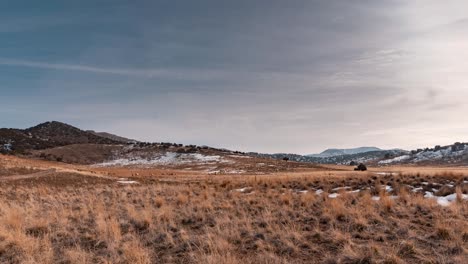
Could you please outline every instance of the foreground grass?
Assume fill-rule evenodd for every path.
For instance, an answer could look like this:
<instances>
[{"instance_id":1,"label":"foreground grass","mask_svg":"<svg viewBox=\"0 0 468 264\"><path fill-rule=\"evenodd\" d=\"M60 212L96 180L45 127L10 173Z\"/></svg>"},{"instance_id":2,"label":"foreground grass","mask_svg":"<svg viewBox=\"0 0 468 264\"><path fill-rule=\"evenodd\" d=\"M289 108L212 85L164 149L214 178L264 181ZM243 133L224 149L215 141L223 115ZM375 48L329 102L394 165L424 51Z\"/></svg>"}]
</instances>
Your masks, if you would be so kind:
<instances>
[{"instance_id":1,"label":"foreground grass","mask_svg":"<svg viewBox=\"0 0 468 264\"><path fill-rule=\"evenodd\" d=\"M343 191L337 199L327 198L327 186L338 181L330 177L292 179L288 177L257 180L240 178L229 180L213 180L182 184L161 184L126 186L112 185L53 187L48 185L30 186L3 186L0 192L0 263L7 263L467 263L468 235L468 202L460 200L447 207L440 207L436 202L397 186L397 179L387 179L393 183L398 199L393 199L386 193L374 188L358 193L347 193ZM300 193L294 190L306 189L312 186L326 190L324 194L318 196L312 191ZM373 186L380 184L369 177L355 180ZM380 196L379 202L373 199L374 194Z\"/></svg>"}]
</instances>

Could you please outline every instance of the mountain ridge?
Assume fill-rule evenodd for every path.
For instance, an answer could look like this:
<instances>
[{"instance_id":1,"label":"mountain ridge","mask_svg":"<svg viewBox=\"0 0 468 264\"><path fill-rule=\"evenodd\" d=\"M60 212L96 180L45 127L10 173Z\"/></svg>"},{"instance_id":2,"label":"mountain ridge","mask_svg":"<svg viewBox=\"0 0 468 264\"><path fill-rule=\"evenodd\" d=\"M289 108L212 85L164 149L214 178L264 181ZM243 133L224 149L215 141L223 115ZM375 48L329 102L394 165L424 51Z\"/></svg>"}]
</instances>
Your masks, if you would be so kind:
<instances>
[{"instance_id":1,"label":"mountain ridge","mask_svg":"<svg viewBox=\"0 0 468 264\"><path fill-rule=\"evenodd\" d=\"M318 154L312 154L306 155L304 156L312 157L323 158L339 156L347 155L351 155L368 152L377 151L383 151L385 150L375 147L359 147L355 148L349 148L345 149L333 148L326 149L326 150Z\"/></svg>"},{"instance_id":2,"label":"mountain ridge","mask_svg":"<svg viewBox=\"0 0 468 264\"><path fill-rule=\"evenodd\" d=\"M139 141L116 135L111 133L105 132L97 132L93 130L86 130L86 132L88 132L98 136L121 142L124 143L126 143L139 142Z\"/></svg>"}]
</instances>

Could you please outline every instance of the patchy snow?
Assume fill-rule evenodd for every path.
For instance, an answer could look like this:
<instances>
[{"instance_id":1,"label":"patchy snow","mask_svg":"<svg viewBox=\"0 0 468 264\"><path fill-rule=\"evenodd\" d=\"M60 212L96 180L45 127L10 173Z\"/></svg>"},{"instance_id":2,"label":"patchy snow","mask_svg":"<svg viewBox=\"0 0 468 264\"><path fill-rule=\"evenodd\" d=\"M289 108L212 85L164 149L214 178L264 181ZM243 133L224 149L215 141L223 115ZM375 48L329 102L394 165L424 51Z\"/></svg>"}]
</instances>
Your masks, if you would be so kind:
<instances>
[{"instance_id":1,"label":"patchy snow","mask_svg":"<svg viewBox=\"0 0 468 264\"><path fill-rule=\"evenodd\" d=\"M393 189L392 187L388 185L383 185L385 186L381 186L385 189L386 192L390 192L394 190Z\"/></svg>"},{"instance_id":2,"label":"patchy snow","mask_svg":"<svg viewBox=\"0 0 468 264\"><path fill-rule=\"evenodd\" d=\"M414 192L422 191L424 189L421 187L417 187L419 188L415 188L411 191Z\"/></svg>"},{"instance_id":3,"label":"patchy snow","mask_svg":"<svg viewBox=\"0 0 468 264\"><path fill-rule=\"evenodd\" d=\"M323 193L324 191L321 189L319 189L315 191L316 195L319 195Z\"/></svg>"},{"instance_id":4,"label":"patchy snow","mask_svg":"<svg viewBox=\"0 0 468 264\"><path fill-rule=\"evenodd\" d=\"M425 198L433 198L434 196L432 192L426 191L424 197Z\"/></svg>"},{"instance_id":5,"label":"patchy snow","mask_svg":"<svg viewBox=\"0 0 468 264\"><path fill-rule=\"evenodd\" d=\"M229 157L238 158L247 158L245 159L249 158L253 158L249 156L235 155L229 155Z\"/></svg>"},{"instance_id":6,"label":"patchy snow","mask_svg":"<svg viewBox=\"0 0 468 264\"><path fill-rule=\"evenodd\" d=\"M468 153L468 145L463 145L461 149L459 145L457 148L453 149L453 146L445 147L437 150L431 149L424 150L416 153L404 155L390 159L382 160L378 162L382 165L403 162L408 162L408 161L416 163L426 161L434 161L439 160L452 161L458 159L464 155Z\"/></svg>"},{"instance_id":7,"label":"patchy snow","mask_svg":"<svg viewBox=\"0 0 468 264\"><path fill-rule=\"evenodd\" d=\"M379 201L380 199L380 197L378 196L373 196L371 199L375 201Z\"/></svg>"},{"instance_id":8,"label":"patchy snow","mask_svg":"<svg viewBox=\"0 0 468 264\"><path fill-rule=\"evenodd\" d=\"M234 170L226 170L225 173L228 174L241 174L247 172L244 170L236 170L232 169Z\"/></svg>"},{"instance_id":9,"label":"patchy snow","mask_svg":"<svg viewBox=\"0 0 468 264\"><path fill-rule=\"evenodd\" d=\"M407 160L408 160L412 157L409 155L401 155L403 156L396 157L392 159L384 160L377 162L380 164L388 164L395 163Z\"/></svg>"},{"instance_id":10,"label":"patchy snow","mask_svg":"<svg viewBox=\"0 0 468 264\"><path fill-rule=\"evenodd\" d=\"M186 154L182 154L171 152L167 152L166 154L149 158L135 157L123 158L117 159L99 164L95 165L105 167L110 166L121 166L144 165L176 165L194 163L201 163L208 164L218 162L225 162L220 156L214 155L205 155L197 153Z\"/></svg>"},{"instance_id":11,"label":"patchy snow","mask_svg":"<svg viewBox=\"0 0 468 264\"><path fill-rule=\"evenodd\" d=\"M431 192L426 191L424 197L425 198L436 199L437 203L442 206L448 206L457 199L457 194L455 193L445 196L436 196ZM464 194L462 194L461 197L462 200L468 200L468 195Z\"/></svg>"},{"instance_id":12,"label":"patchy snow","mask_svg":"<svg viewBox=\"0 0 468 264\"><path fill-rule=\"evenodd\" d=\"M338 187L331 190L331 191L335 191L344 190L351 189L351 187L347 186L343 187Z\"/></svg>"},{"instance_id":13,"label":"patchy snow","mask_svg":"<svg viewBox=\"0 0 468 264\"><path fill-rule=\"evenodd\" d=\"M118 183L123 184L136 184L140 183L136 181L124 180L121 180L117 181Z\"/></svg>"},{"instance_id":14,"label":"patchy snow","mask_svg":"<svg viewBox=\"0 0 468 264\"><path fill-rule=\"evenodd\" d=\"M8 152L12 151L13 145L10 143L6 143L8 144L3 144L3 150Z\"/></svg>"},{"instance_id":15,"label":"patchy snow","mask_svg":"<svg viewBox=\"0 0 468 264\"><path fill-rule=\"evenodd\" d=\"M328 197L331 198L336 198L340 195L337 193L331 193L333 194L329 194Z\"/></svg>"},{"instance_id":16,"label":"patchy snow","mask_svg":"<svg viewBox=\"0 0 468 264\"><path fill-rule=\"evenodd\" d=\"M397 175L399 173L389 172L377 172L373 174L384 176L390 175L389 176Z\"/></svg>"},{"instance_id":17,"label":"patchy snow","mask_svg":"<svg viewBox=\"0 0 468 264\"><path fill-rule=\"evenodd\" d=\"M208 174L212 175L223 174L241 174L247 172L244 170L237 170L234 169L230 170L214 170L208 171Z\"/></svg>"},{"instance_id":18,"label":"patchy snow","mask_svg":"<svg viewBox=\"0 0 468 264\"><path fill-rule=\"evenodd\" d=\"M243 187L245 188L235 189L235 191L243 193L247 192L253 189L250 187Z\"/></svg>"},{"instance_id":19,"label":"patchy snow","mask_svg":"<svg viewBox=\"0 0 468 264\"><path fill-rule=\"evenodd\" d=\"M414 155L414 162L417 162L431 160L438 160L446 158L450 158L459 157L463 155L467 152L467 146L464 146L462 150L453 151L451 147L442 149L435 151L434 150L424 151L418 153Z\"/></svg>"}]
</instances>

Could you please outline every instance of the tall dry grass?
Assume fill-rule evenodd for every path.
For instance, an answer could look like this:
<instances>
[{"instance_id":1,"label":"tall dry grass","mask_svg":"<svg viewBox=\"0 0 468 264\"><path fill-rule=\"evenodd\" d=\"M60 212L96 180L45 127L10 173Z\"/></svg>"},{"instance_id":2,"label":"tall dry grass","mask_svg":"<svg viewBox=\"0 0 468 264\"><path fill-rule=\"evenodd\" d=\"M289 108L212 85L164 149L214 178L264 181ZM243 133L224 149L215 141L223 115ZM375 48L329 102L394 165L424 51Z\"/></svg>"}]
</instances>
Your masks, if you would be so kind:
<instances>
[{"instance_id":1,"label":"tall dry grass","mask_svg":"<svg viewBox=\"0 0 468 264\"><path fill-rule=\"evenodd\" d=\"M0 263L7 263L467 263L468 235L468 203L460 199L448 207L442 207L433 201L398 187L400 198L394 199L387 193L370 188L387 183L387 179L374 179L369 184L370 175L347 179L326 177L292 177L212 179L208 182L171 184L158 184L134 186L104 185L57 188L46 185L36 186L3 186L0 190ZM364 183L369 188L358 193L341 192L335 200L325 194L334 187L350 185L354 187ZM324 195L315 195L315 189L325 189ZM372 198L377 194L381 195L379 202ZM244 187L249 187L247 192L238 191ZM460 197L463 189L457 188Z\"/></svg>"}]
</instances>

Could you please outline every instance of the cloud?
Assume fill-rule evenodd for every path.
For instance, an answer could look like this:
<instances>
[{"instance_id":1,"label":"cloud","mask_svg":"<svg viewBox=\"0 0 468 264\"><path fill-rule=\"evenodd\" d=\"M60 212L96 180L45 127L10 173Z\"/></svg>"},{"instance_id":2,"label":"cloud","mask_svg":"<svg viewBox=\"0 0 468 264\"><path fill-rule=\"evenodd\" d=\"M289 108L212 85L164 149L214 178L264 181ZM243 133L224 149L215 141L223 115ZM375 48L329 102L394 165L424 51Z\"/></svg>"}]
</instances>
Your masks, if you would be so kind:
<instances>
[{"instance_id":1,"label":"cloud","mask_svg":"<svg viewBox=\"0 0 468 264\"><path fill-rule=\"evenodd\" d=\"M96 73L109 74L124 75L135 76L152 77L160 75L166 75L170 72L160 69L153 69L149 70L143 69L128 69L110 68L106 68L84 65L76 65L68 64L52 63L31 61L19 60L0 58L0 65L13 66L27 67L43 69L47 69L69 71L78 71Z\"/></svg>"},{"instance_id":2,"label":"cloud","mask_svg":"<svg viewBox=\"0 0 468 264\"><path fill-rule=\"evenodd\" d=\"M468 107L462 100L468 96L468 60L466 26L466 1L454 0L451 5L438 1L289 1L270 0L221 2L206 0L182 5L157 1L145 1L140 5L99 3L85 0L79 15L73 7L56 8L54 15L60 13L65 21L38 22L38 28L24 16L0 46L5 58L0 58L2 67L0 104L9 111L0 111L1 121L17 124L22 120L31 126L35 120L57 119L90 129L105 130L148 141L170 141L213 145L253 151L307 153L320 151L331 146L340 147L367 145L404 148L418 144L437 144L437 126L453 127L458 122L466 128L464 114ZM462 128L453 131L445 128L446 138L460 137ZM32 16L42 18L44 13Z\"/></svg>"}]
</instances>

